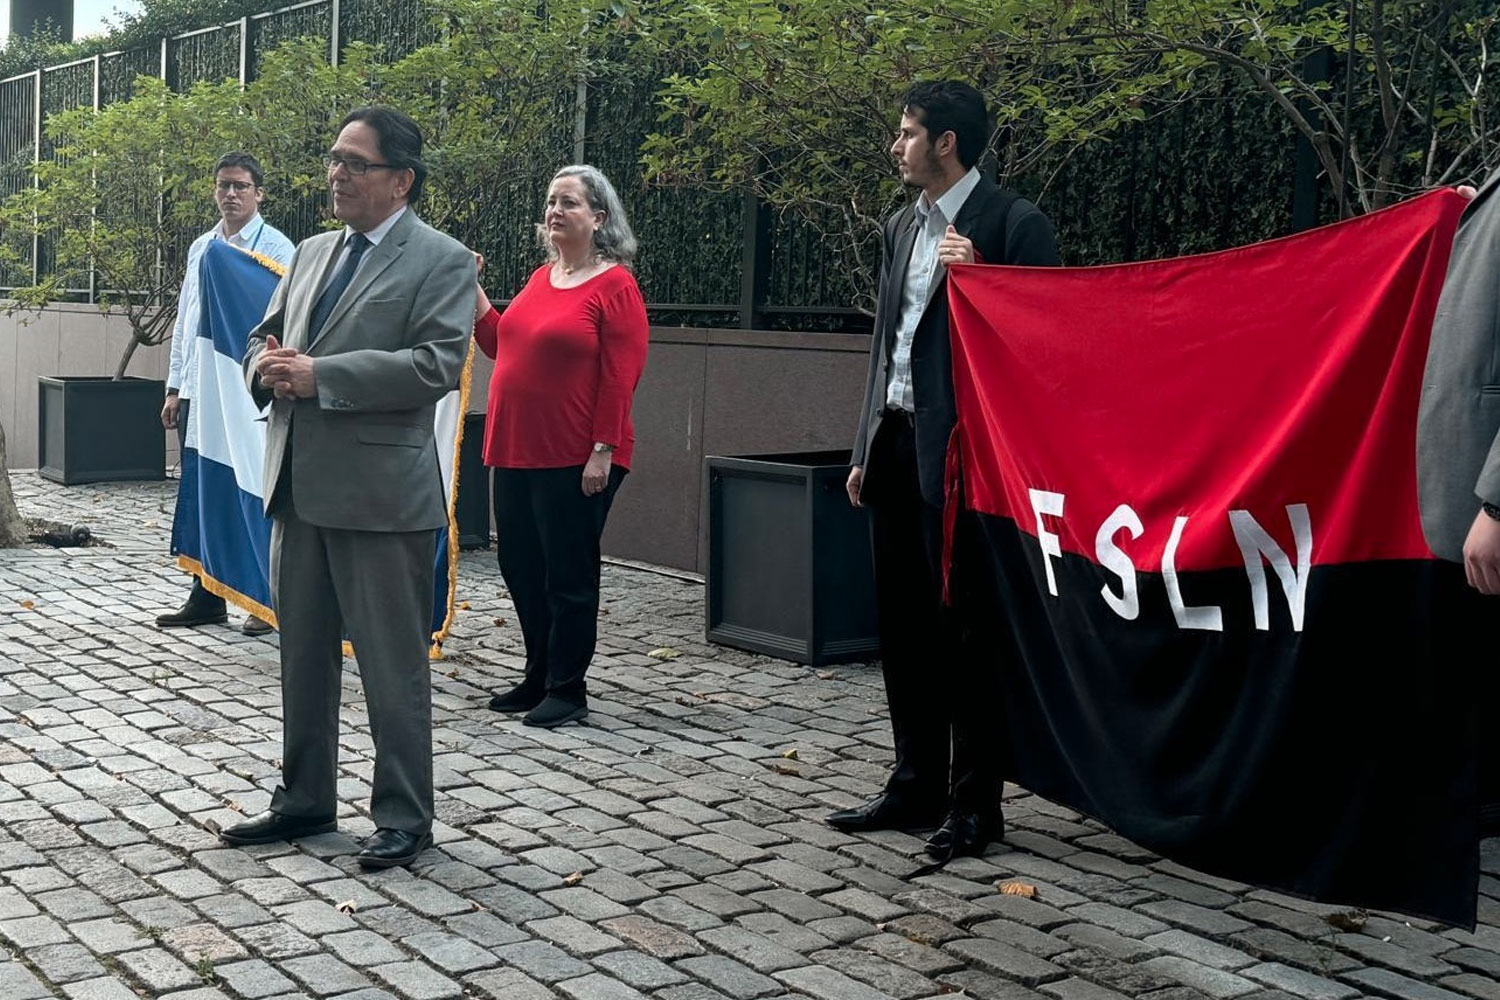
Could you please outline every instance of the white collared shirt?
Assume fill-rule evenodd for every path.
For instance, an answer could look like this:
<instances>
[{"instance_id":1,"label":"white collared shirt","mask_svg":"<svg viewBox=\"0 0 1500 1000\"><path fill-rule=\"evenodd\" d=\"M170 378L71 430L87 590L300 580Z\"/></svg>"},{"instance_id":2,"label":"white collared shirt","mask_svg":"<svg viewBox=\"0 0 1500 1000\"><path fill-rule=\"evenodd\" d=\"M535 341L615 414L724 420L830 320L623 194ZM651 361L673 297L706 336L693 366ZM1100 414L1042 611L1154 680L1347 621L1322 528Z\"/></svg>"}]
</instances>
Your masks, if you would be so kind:
<instances>
[{"instance_id":1,"label":"white collared shirt","mask_svg":"<svg viewBox=\"0 0 1500 1000\"><path fill-rule=\"evenodd\" d=\"M915 413L915 404L911 375L911 353L915 333L926 306L932 284L940 279L945 270L937 259L937 248L947 228L957 216L980 180L977 168L972 168L932 204L924 191L915 203L913 224L916 233L905 275L900 311L898 315L895 344L890 363L885 406Z\"/></svg>"},{"instance_id":2,"label":"white collared shirt","mask_svg":"<svg viewBox=\"0 0 1500 1000\"><path fill-rule=\"evenodd\" d=\"M380 244L397 222L408 210L409 206L404 204L371 230L362 234L371 244L360 261L355 273L364 266L369 256L369 250ZM346 226L337 259L328 273L330 279L344 263L350 250L350 238L358 231L350 226Z\"/></svg>"},{"instance_id":3,"label":"white collared shirt","mask_svg":"<svg viewBox=\"0 0 1500 1000\"><path fill-rule=\"evenodd\" d=\"M198 382L198 368L195 348L201 311L199 287L199 272L203 254L211 241L221 239L240 249L264 255L285 266L289 263L295 248L291 240L256 213L238 232L230 236L224 235L222 220L208 231L202 234L190 245L171 342L167 388L177 390L180 399L191 399L196 393Z\"/></svg>"}]
</instances>

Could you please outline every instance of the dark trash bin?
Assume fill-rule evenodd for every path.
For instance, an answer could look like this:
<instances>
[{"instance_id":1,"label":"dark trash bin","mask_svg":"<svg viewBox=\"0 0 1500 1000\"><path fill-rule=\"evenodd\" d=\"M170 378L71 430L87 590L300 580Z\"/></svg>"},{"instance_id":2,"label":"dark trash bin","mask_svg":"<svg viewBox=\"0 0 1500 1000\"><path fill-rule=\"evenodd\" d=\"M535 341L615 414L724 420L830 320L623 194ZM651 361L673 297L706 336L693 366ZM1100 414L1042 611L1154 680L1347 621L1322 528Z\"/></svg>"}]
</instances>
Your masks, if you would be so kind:
<instances>
[{"instance_id":1,"label":"dark trash bin","mask_svg":"<svg viewBox=\"0 0 1500 1000\"><path fill-rule=\"evenodd\" d=\"M865 512L851 507L844 488L849 469L847 450L706 458L704 476L708 522L706 635L709 641L813 665L869 660L877 656L876 609L869 532Z\"/></svg>"},{"instance_id":2,"label":"dark trash bin","mask_svg":"<svg viewBox=\"0 0 1500 1000\"><path fill-rule=\"evenodd\" d=\"M455 519L459 534L459 548L464 549L488 548L490 544L490 474L483 462L483 451L486 417L484 413L469 413L464 416L463 436L459 454L458 487L455 503Z\"/></svg>"}]
</instances>

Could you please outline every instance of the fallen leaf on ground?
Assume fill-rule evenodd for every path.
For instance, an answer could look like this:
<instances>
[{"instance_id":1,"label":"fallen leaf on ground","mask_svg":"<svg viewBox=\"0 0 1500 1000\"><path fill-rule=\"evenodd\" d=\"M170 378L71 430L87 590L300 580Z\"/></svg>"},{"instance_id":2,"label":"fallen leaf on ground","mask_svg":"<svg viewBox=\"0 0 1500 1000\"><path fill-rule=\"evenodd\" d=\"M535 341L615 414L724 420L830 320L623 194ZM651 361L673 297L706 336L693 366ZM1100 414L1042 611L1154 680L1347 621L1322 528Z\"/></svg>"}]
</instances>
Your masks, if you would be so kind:
<instances>
[{"instance_id":1,"label":"fallen leaf on ground","mask_svg":"<svg viewBox=\"0 0 1500 1000\"><path fill-rule=\"evenodd\" d=\"M782 752L782 757L786 759L793 760L799 759L798 750L795 748L791 748Z\"/></svg>"},{"instance_id":2,"label":"fallen leaf on ground","mask_svg":"<svg viewBox=\"0 0 1500 1000\"><path fill-rule=\"evenodd\" d=\"M1349 932L1356 932L1362 929L1366 924L1368 917L1367 911L1357 908L1351 910L1334 912L1324 916L1324 921L1336 929Z\"/></svg>"},{"instance_id":3,"label":"fallen leaf on ground","mask_svg":"<svg viewBox=\"0 0 1500 1000\"><path fill-rule=\"evenodd\" d=\"M226 808L237 813L243 813L244 809L243 805L233 800L227 800L225 803Z\"/></svg>"},{"instance_id":4,"label":"fallen leaf on ground","mask_svg":"<svg viewBox=\"0 0 1500 1000\"><path fill-rule=\"evenodd\" d=\"M493 624L497 627L503 627L507 625L506 619L501 617L497 617L493 619Z\"/></svg>"},{"instance_id":5,"label":"fallen leaf on ground","mask_svg":"<svg viewBox=\"0 0 1500 1000\"><path fill-rule=\"evenodd\" d=\"M822 671L817 674L819 679L828 680L834 679L836 675L831 671Z\"/></svg>"},{"instance_id":6,"label":"fallen leaf on ground","mask_svg":"<svg viewBox=\"0 0 1500 1000\"><path fill-rule=\"evenodd\" d=\"M352 898L339 903L336 908L340 912L347 914L352 914L357 908L357 904Z\"/></svg>"},{"instance_id":7,"label":"fallen leaf on ground","mask_svg":"<svg viewBox=\"0 0 1500 1000\"><path fill-rule=\"evenodd\" d=\"M470 603L466 601L458 603L458 607L462 610L470 610Z\"/></svg>"},{"instance_id":8,"label":"fallen leaf on ground","mask_svg":"<svg viewBox=\"0 0 1500 1000\"><path fill-rule=\"evenodd\" d=\"M668 660L677 658L680 654L679 650L669 647L661 647L650 651L647 655L653 658Z\"/></svg>"},{"instance_id":9,"label":"fallen leaf on ground","mask_svg":"<svg viewBox=\"0 0 1500 1000\"><path fill-rule=\"evenodd\" d=\"M34 602L30 600L24 600L20 602L20 606L28 610L34 609Z\"/></svg>"},{"instance_id":10,"label":"fallen leaf on ground","mask_svg":"<svg viewBox=\"0 0 1500 1000\"><path fill-rule=\"evenodd\" d=\"M458 669L454 669L446 672L445 676L451 679L458 677Z\"/></svg>"},{"instance_id":11,"label":"fallen leaf on ground","mask_svg":"<svg viewBox=\"0 0 1500 1000\"><path fill-rule=\"evenodd\" d=\"M770 769L779 774L791 776L800 776L800 771L793 767L778 763L770 764Z\"/></svg>"},{"instance_id":12,"label":"fallen leaf on ground","mask_svg":"<svg viewBox=\"0 0 1500 1000\"><path fill-rule=\"evenodd\" d=\"M1037 890L1035 886L1024 882L1012 881L1013 882L997 883L997 888L1001 894L1018 896L1029 899L1036 898Z\"/></svg>"},{"instance_id":13,"label":"fallen leaf on ground","mask_svg":"<svg viewBox=\"0 0 1500 1000\"><path fill-rule=\"evenodd\" d=\"M582 872L576 871L564 877L563 882L565 886L575 886L583 881L584 877Z\"/></svg>"}]
</instances>

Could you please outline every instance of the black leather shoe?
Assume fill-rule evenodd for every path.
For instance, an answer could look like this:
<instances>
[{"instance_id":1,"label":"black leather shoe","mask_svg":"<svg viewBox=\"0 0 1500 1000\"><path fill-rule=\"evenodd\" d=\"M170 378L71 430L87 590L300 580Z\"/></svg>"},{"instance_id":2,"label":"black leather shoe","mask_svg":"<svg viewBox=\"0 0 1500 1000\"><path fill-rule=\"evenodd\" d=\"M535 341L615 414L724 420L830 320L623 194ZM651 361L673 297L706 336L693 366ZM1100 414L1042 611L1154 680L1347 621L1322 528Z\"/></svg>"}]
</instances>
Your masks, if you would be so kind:
<instances>
[{"instance_id":1,"label":"black leather shoe","mask_svg":"<svg viewBox=\"0 0 1500 1000\"><path fill-rule=\"evenodd\" d=\"M1003 820L983 816L973 813L950 811L943 823L927 842L924 849L928 856L943 862L959 857L969 856L980 857L989 843L1001 838L1004 829Z\"/></svg>"},{"instance_id":2,"label":"black leather shoe","mask_svg":"<svg viewBox=\"0 0 1500 1000\"><path fill-rule=\"evenodd\" d=\"M250 613L246 617L241 626L241 633L248 636L260 636L268 634L273 631L273 626L268 622Z\"/></svg>"},{"instance_id":3,"label":"black leather shoe","mask_svg":"<svg viewBox=\"0 0 1500 1000\"><path fill-rule=\"evenodd\" d=\"M941 815L941 806L910 805L904 800L899 800L886 793L862 805L837 811L826 817L827 824L843 832L858 832L889 829L912 829L932 826Z\"/></svg>"},{"instance_id":4,"label":"black leather shoe","mask_svg":"<svg viewBox=\"0 0 1500 1000\"><path fill-rule=\"evenodd\" d=\"M245 821L221 830L219 836L224 843L238 846L251 845L283 841L335 831L337 821L333 818L316 818L288 816L270 809Z\"/></svg>"},{"instance_id":5,"label":"black leather shoe","mask_svg":"<svg viewBox=\"0 0 1500 1000\"><path fill-rule=\"evenodd\" d=\"M190 598L177 611L160 615L155 620L156 625L163 628L184 627L225 623L228 619L227 610L223 599L199 600Z\"/></svg>"},{"instance_id":6,"label":"black leather shoe","mask_svg":"<svg viewBox=\"0 0 1500 1000\"><path fill-rule=\"evenodd\" d=\"M568 722L584 718L588 712L587 705L569 701L553 696L549 696L523 717L523 723L528 726L543 728L555 728Z\"/></svg>"},{"instance_id":7,"label":"black leather shoe","mask_svg":"<svg viewBox=\"0 0 1500 1000\"><path fill-rule=\"evenodd\" d=\"M497 693L491 697L488 706L491 710L508 713L521 712L528 712L540 705L545 697L545 690L530 687L524 682L503 693Z\"/></svg>"},{"instance_id":8,"label":"black leather shoe","mask_svg":"<svg viewBox=\"0 0 1500 1000\"><path fill-rule=\"evenodd\" d=\"M367 869L378 869L409 865L426 849L433 845L432 833L420 834L388 828L380 828L366 840L364 847L357 855L358 864Z\"/></svg>"}]
</instances>

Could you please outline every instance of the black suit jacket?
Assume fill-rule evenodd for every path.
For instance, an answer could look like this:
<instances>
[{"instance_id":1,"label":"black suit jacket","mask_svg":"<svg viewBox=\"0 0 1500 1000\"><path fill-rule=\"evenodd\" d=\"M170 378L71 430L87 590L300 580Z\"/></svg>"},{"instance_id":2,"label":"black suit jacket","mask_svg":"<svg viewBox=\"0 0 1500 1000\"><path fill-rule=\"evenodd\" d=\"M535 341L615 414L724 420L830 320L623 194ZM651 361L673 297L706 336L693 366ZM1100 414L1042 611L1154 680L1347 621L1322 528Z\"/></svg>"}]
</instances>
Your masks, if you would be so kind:
<instances>
[{"instance_id":1,"label":"black suit jacket","mask_svg":"<svg viewBox=\"0 0 1500 1000\"><path fill-rule=\"evenodd\" d=\"M917 458L921 492L926 503L942 507L946 446L956 420L945 269L939 264L935 284L914 335L911 356ZM878 504L883 469L869 467L870 447L881 422L906 273L916 236L914 204L892 216L884 226L881 270L866 390L850 463L864 469L862 497ZM957 231L971 240L982 262L990 264L1054 266L1060 263L1053 230L1045 215L1031 203L981 177L952 224Z\"/></svg>"}]
</instances>

